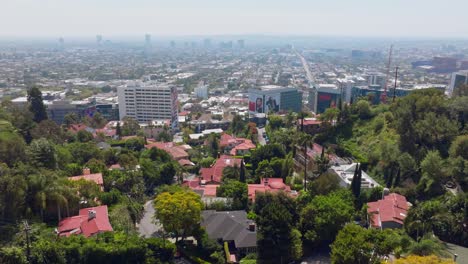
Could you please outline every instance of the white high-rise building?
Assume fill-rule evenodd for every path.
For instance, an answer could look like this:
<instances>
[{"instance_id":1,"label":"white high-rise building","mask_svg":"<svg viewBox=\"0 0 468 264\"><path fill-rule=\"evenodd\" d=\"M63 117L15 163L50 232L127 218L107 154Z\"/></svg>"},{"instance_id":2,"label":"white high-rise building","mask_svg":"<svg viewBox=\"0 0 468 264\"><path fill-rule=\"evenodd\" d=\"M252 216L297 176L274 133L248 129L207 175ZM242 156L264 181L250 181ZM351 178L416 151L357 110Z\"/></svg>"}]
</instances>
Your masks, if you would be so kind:
<instances>
[{"instance_id":1,"label":"white high-rise building","mask_svg":"<svg viewBox=\"0 0 468 264\"><path fill-rule=\"evenodd\" d=\"M450 85L448 88L449 90L447 91L450 97L451 96L452 96L455 89L456 88L461 85L466 84L464 85L468 85L468 71L458 71L460 72L456 72L452 73Z\"/></svg>"},{"instance_id":2,"label":"white high-rise building","mask_svg":"<svg viewBox=\"0 0 468 264\"><path fill-rule=\"evenodd\" d=\"M149 82L143 82L139 81L118 87L119 114L121 119L125 117L132 117L140 123L147 123L156 120L170 120L171 126L174 129L177 125L178 113L177 98L177 88L169 84L147 81Z\"/></svg>"},{"instance_id":3,"label":"white high-rise building","mask_svg":"<svg viewBox=\"0 0 468 264\"><path fill-rule=\"evenodd\" d=\"M203 84L199 84L198 86L194 88L195 95L199 98L203 98L204 99L208 98L208 86Z\"/></svg>"}]
</instances>

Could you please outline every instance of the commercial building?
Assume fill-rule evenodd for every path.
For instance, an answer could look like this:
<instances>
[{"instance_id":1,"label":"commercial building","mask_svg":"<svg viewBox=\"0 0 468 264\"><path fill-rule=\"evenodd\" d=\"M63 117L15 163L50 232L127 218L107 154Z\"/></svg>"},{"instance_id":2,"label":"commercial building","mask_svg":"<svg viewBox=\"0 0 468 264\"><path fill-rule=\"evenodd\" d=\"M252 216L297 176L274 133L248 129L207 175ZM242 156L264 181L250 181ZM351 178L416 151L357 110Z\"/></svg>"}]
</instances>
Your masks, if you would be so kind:
<instances>
[{"instance_id":1,"label":"commercial building","mask_svg":"<svg viewBox=\"0 0 468 264\"><path fill-rule=\"evenodd\" d=\"M468 85L468 71L458 71L460 72L456 72L452 73L451 80L448 91L449 96L450 95L452 95L455 89L456 88L462 85Z\"/></svg>"},{"instance_id":2,"label":"commercial building","mask_svg":"<svg viewBox=\"0 0 468 264\"><path fill-rule=\"evenodd\" d=\"M274 113L290 111L296 112L300 112L302 108L302 92L295 88L289 87L285 87L273 85L269 85L258 88L248 89L249 97L249 111L250 115L254 115L258 113L268 113L272 112Z\"/></svg>"},{"instance_id":3,"label":"commercial building","mask_svg":"<svg viewBox=\"0 0 468 264\"><path fill-rule=\"evenodd\" d=\"M176 87L163 83L150 81L146 82L138 82L130 83L126 85L118 87L117 91L118 95L120 119L127 117L133 118L141 123L147 123L154 120L171 120L171 128L175 128L178 122L178 118L177 114L178 110L177 103L177 91Z\"/></svg>"},{"instance_id":4,"label":"commercial building","mask_svg":"<svg viewBox=\"0 0 468 264\"><path fill-rule=\"evenodd\" d=\"M200 86L195 87L194 91L196 96L196 97L206 99L208 98L208 86L203 84L198 85Z\"/></svg>"},{"instance_id":5,"label":"commercial building","mask_svg":"<svg viewBox=\"0 0 468 264\"><path fill-rule=\"evenodd\" d=\"M83 100L84 101L76 101L60 100L58 101L46 101L44 102L47 107L48 117L52 120L59 124L63 124L65 115L75 113L80 119L86 116L92 117L96 110L95 103Z\"/></svg>"},{"instance_id":6,"label":"commercial building","mask_svg":"<svg viewBox=\"0 0 468 264\"><path fill-rule=\"evenodd\" d=\"M314 112L318 114L323 113L328 108L335 108L338 103L339 99L343 92L341 88L339 88L334 84L318 84L317 86L313 86L309 92L309 108Z\"/></svg>"}]
</instances>

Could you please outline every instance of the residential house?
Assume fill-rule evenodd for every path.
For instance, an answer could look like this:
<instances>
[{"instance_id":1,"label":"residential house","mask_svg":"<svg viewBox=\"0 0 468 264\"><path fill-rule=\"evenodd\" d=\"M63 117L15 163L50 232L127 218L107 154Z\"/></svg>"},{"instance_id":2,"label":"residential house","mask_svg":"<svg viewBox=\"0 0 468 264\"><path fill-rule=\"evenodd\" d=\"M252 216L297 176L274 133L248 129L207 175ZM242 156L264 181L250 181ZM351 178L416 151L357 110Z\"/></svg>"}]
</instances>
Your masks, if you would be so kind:
<instances>
[{"instance_id":1,"label":"residential house","mask_svg":"<svg viewBox=\"0 0 468 264\"><path fill-rule=\"evenodd\" d=\"M104 191L104 185L102 173L97 173L91 174L91 172L89 168L84 168L83 171L83 175L68 177L69 180L73 181L77 181L83 179L88 181L92 181L96 183L100 188L101 191Z\"/></svg>"},{"instance_id":2,"label":"residential house","mask_svg":"<svg viewBox=\"0 0 468 264\"><path fill-rule=\"evenodd\" d=\"M335 164L330 167L329 172L333 174L338 178L340 182L340 186L345 188L350 187L353 178L356 170L357 163L352 163L350 164ZM364 171L362 171L361 188L364 189L368 189L380 186L379 184Z\"/></svg>"},{"instance_id":3,"label":"residential house","mask_svg":"<svg viewBox=\"0 0 468 264\"><path fill-rule=\"evenodd\" d=\"M112 227L109 221L108 213L108 209L106 205L81 209L78 215L76 216L66 218L60 221L58 226L55 232L60 236L65 236L67 237L74 234L77 235L81 234L85 237L89 237L100 233L109 231L113 231Z\"/></svg>"},{"instance_id":4,"label":"residential house","mask_svg":"<svg viewBox=\"0 0 468 264\"><path fill-rule=\"evenodd\" d=\"M291 190L291 187L285 184L282 178L262 178L260 184L248 184L248 196L249 200L254 201L255 201L255 197L257 193L262 192L260 193L270 192L274 193L279 192L284 192L292 197L297 197L298 194L297 191Z\"/></svg>"},{"instance_id":5,"label":"residential house","mask_svg":"<svg viewBox=\"0 0 468 264\"><path fill-rule=\"evenodd\" d=\"M178 161L180 165L185 166L191 166L195 165L189 160L189 155L186 151L192 148L188 145L178 145L173 142L156 142L148 140L149 142L145 147L145 148L150 149L154 147L163 150L169 154L174 160Z\"/></svg>"},{"instance_id":6,"label":"residential house","mask_svg":"<svg viewBox=\"0 0 468 264\"><path fill-rule=\"evenodd\" d=\"M219 212L212 210L202 211L202 219L201 226L205 228L209 238L214 239L220 242L227 242L229 247L231 261L235 262L243 256L247 255L247 254L256 252L257 244L257 235L255 223L251 220L247 219L247 214L244 210L238 211L225 211Z\"/></svg>"},{"instance_id":7,"label":"residential house","mask_svg":"<svg viewBox=\"0 0 468 264\"><path fill-rule=\"evenodd\" d=\"M371 202L367 203L367 210L369 217L370 226L374 228L378 228L382 229L389 228L400 228L402 227L408 211L411 206L411 203L407 202L406 197L402 195L395 193L391 193L386 195L382 199L375 202Z\"/></svg>"},{"instance_id":8,"label":"residential house","mask_svg":"<svg viewBox=\"0 0 468 264\"><path fill-rule=\"evenodd\" d=\"M227 167L232 166L232 167L241 165L242 159L234 158L230 156L226 155L220 155L222 156L218 159L216 161L210 168L201 168L200 173L201 177L200 175L201 181L205 184L220 184L222 179L223 174L223 170Z\"/></svg>"},{"instance_id":9,"label":"residential house","mask_svg":"<svg viewBox=\"0 0 468 264\"><path fill-rule=\"evenodd\" d=\"M228 135L230 134L223 133L221 136L220 142L220 146L224 151L224 153L228 153L231 155L236 156L242 156L247 154L253 149L255 149L255 144L253 144L251 140L243 138L237 138L234 136Z\"/></svg>"},{"instance_id":10,"label":"residential house","mask_svg":"<svg viewBox=\"0 0 468 264\"><path fill-rule=\"evenodd\" d=\"M308 133L306 134L314 135L321 132L322 122L316 118L305 118L303 119L298 119L297 122L297 126L298 130L302 130L303 127L303 132Z\"/></svg>"},{"instance_id":11,"label":"residential house","mask_svg":"<svg viewBox=\"0 0 468 264\"><path fill-rule=\"evenodd\" d=\"M307 150L305 155L303 146L296 146L296 150L294 160L294 166L296 171L303 171L305 163L307 166L307 170L310 172L317 170L316 158L321 157L322 153L328 158L331 164L349 164L350 162L348 159L341 158L334 154L327 153L323 146L316 143L313 143L311 147L307 146Z\"/></svg>"},{"instance_id":12,"label":"residential house","mask_svg":"<svg viewBox=\"0 0 468 264\"><path fill-rule=\"evenodd\" d=\"M282 178L263 178L259 184L248 184L248 197L250 201L254 202L256 194L260 192L274 192L272 193L280 192L284 192L292 197L297 197L298 193L285 184ZM184 181L183 185L188 187L202 196L202 198L216 198L217 189L221 184L208 184L203 180L187 180L189 181Z\"/></svg>"}]
</instances>

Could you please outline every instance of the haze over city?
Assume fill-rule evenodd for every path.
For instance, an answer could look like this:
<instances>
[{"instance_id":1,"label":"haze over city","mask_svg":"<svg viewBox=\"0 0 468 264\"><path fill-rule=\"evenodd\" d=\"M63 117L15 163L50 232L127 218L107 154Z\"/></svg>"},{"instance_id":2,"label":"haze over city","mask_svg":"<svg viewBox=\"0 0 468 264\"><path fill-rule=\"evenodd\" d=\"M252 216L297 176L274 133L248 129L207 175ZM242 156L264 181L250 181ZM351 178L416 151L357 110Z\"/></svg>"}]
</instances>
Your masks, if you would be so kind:
<instances>
[{"instance_id":1,"label":"haze over city","mask_svg":"<svg viewBox=\"0 0 468 264\"><path fill-rule=\"evenodd\" d=\"M0 36L43 37L66 37L102 34L109 36L133 36L148 33L156 35L199 35L242 34L303 35L376 36L464 38L468 35L468 25L465 21L468 2L463 0L450 0L446 1L430 0L394 1L356 0L352 1L340 0L319 1L315 0L292 0L288 1L266 0L251 1L247 0L227 1L203 0L194 1L190 0L157 1L143 0L128 1L120 0L82 0L78 1L46 0L39 1L31 0L1 0Z\"/></svg>"}]
</instances>

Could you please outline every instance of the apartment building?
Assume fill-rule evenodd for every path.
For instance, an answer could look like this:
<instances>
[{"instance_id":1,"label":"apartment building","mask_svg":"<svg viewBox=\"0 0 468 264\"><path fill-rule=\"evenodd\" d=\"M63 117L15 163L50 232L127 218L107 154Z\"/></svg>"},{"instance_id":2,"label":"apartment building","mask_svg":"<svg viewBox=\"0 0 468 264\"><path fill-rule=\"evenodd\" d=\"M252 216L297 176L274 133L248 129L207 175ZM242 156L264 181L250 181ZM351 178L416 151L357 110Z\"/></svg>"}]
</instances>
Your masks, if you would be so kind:
<instances>
[{"instance_id":1,"label":"apartment building","mask_svg":"<svg viewBox=\"0 0 468 264\"><path fill-rule=\"evenodd\" d=\"M177 114L178 110L177 103L177 88L165 83L149 81L147 82L134 82L118 87L117 91L118 95L120 120L127 116L133 118L140 123L147 123L156 120L170 120L171 128L175 128L177 125Z\"/></svg>"}]
</instances>

